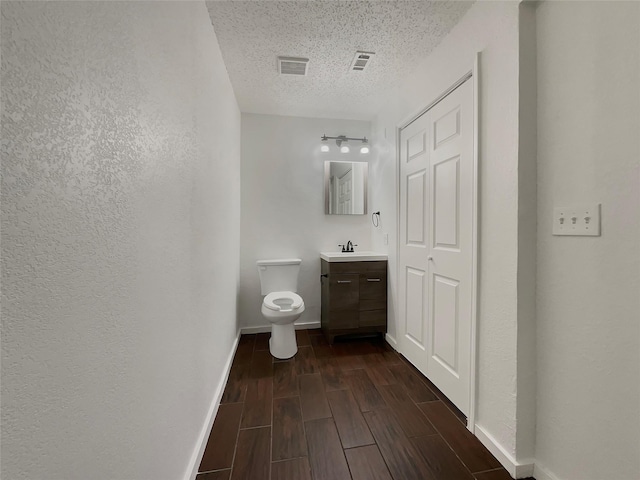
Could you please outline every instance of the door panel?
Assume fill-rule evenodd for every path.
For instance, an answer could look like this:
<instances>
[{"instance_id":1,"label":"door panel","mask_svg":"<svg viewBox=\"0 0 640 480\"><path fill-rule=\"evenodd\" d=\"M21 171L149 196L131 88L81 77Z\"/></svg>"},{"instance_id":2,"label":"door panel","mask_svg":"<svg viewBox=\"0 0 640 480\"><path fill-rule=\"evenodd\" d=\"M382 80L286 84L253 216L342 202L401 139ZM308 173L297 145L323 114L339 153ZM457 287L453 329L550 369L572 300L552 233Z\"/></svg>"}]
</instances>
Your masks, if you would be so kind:
<instances>
[{"instance_id":1,"label":"door panel","mask_svg":"<svg viewBox=\"0 0 640 480\"><path fill-rule=\"evenodd\" d=\"M427 148L427 141L426 130L419 130L418 132L407 140L407 162L409 162L415 158L426 152Z\"/></svg>"},{"instance_id":2,"label":"door panel","mask_svg":"<svg viewBox=\"0 0 640 480\"><path fill-rule=\"evenodd\" d=\"M459 282L455 280L437 275L433 275L433 288L432 317L434 322L433 327L433 333L431 347L433 357L438 361L454 375L458 378L458 329L459 325L458 318L458 290Z\"/></svg>"},{"instance_id":3,"label":"door panel","mask_svg":"<svg viewBox=\"0 0 640 480\"><path fill-rule=\"evenodd\" d=\"M407 290L406 302L407 308L405 329L407 338L411 339L420 349L424 350L425 312L426 276L424 271L408 267L406 273L406 280Z\"/></svg>"},{"instance_id":4,"label":"door panel","mask_svg":"<svg viewBox=\"0 0 640 480\"><path fill-rule=\"evenodd\" d=\"M400 132L400 189L399 296L400 331L398 338L399 350L441 390L463 413L468 414L470 405L470 386L473 253L473 213L475 198L473 123L473 84L469 79Z\"/></svg>"},{"instance_id":5,"label":"door panel","mask_svg":"<svg viewBox=\"0 0 640 480\"><path fill-rule=\"evenodd\" d=\"M451 111L446 113L441 117L433 122L434 134L434 146L438 147L448 140L460 134L460 107L456 107Z\"/></svg>"},{"instance_id":6,"label":"door panel","mask_svg":"<svg viewBox=\"0 0 640 480\"><path fill-rule=\"evenodd\" d=\"M434 237L433 242L435 247L441 247L458 248L458 242L459 219L458 210L459 188L459 156L456 156L439 163L435 165L433 170L434 180L434 195L433 204L434 226L433 231Z\"/></svg>"},{"instance_id":7,"label":"door panel","mask_svg":"<svg viewBox=\"0 0 640 480\"><path fill-rule=\"evenodd\" d=\"M426 169L417 172L407 177L407 189L406 187L407 197L406 201L407 207L407 215L406 222L407 230L406 235L407 243L416 246L426 246L425 224L426 188Z\"/></svg>"}]
</instances>

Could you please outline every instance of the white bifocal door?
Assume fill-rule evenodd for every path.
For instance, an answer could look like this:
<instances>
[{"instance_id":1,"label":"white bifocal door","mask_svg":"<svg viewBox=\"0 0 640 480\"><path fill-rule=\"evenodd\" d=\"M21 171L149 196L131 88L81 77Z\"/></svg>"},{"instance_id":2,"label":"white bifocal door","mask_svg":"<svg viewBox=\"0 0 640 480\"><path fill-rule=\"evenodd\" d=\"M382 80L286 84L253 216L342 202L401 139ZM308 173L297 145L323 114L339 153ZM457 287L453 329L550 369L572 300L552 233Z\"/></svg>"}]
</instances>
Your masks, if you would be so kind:
<instances>
[{"instance_id":1,"label":"white bifocal door","mask_svg":"<svg viewBox=\"0 0 640 480\"><path fill-rule=\"evenodd\" d=\"M343 214L347 214L352 213L352 196L353 178L352 169L349 169L346 173L339 178L338 185L339 194L338 207L338 213Z\"/></svg>"},{"instance_id":2,"label":"white bifocal door","mask_svg":"<svg viewBox=\"0 0 640 480\"><path fill-rule=\"evenodd\" d=\"M427 348L428 264L429 249L428 242L429 205L430 201L428 176L429 166L429 130L425 114L400 132L400 225L399 272L398 276L399 292L400 335L398 339L400 350L418 369L425 373Z\"/></svg>"},{"instance_id":3,"label":"white bifocal door","mask_svg":"<svg viewBox=\"0 0 640 480\"><path fill-rule=\"evenodd\" d=\"M402 353L440 389L465 415L469 414L471 396L470 383L473 276L474 272L473 240L475 197L473 127L473 83L469 78L424 114L403 129L400 134L400 247L399 254L400 324L399 347Z\"/></svg>"}]
</instances>

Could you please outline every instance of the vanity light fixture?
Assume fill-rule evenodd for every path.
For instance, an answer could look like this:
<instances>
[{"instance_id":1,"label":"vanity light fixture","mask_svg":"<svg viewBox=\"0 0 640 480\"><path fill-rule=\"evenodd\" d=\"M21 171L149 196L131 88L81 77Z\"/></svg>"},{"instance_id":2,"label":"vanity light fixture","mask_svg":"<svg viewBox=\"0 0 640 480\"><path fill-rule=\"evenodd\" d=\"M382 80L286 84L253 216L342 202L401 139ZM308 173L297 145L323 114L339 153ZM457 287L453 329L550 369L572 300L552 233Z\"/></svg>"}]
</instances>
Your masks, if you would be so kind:
<instances>
[{"instance_id":1,"label":"vanity light fixture","mask_svg":"<svg viewBox=\"0 0 640 480\"><path fill-rule=\"evenodd\" d=\"M348 144L349 141L361 141L362 145L360 148L360 153L365 154L369 153L370 150L368 141L366 137L360 138L353 138L342 135L336 137L332 137L324 135L321 138L322 144L320 150L325 153L329 152L330 150L328 143L328 140L335 140L338 147L341 153L349 153L350 148Z\"/></svg>"}]
</instances>

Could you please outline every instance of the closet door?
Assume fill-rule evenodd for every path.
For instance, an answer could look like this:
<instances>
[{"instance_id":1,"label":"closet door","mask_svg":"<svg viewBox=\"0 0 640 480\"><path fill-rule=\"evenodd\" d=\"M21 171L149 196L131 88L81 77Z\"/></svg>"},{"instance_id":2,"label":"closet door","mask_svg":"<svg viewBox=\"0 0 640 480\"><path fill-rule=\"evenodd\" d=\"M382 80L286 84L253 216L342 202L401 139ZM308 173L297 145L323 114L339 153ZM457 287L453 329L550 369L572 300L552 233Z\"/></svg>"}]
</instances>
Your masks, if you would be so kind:
<instances>
[{"instance_id":1,"label":"closet door","mask_svg":"<svg viewBox=\"0 0 640 480\"><path fill-rule=\"evenodd\" d=\"M427 333L428 283L429 216L430 202L428 174L429 170L429 116L425 114L403 129L400 136L400 202L399 263L400 269L398 273L400 328L401 334L398 339L401 353L420 370L426 372L426 353L428 341Z\"/></svg>"},{"instance_id":2,"label":"closet door","mask_svg":"<svg viewBox=\"0 0 640 480\"><path fill-rule=\"evenodd\" d=\"M431 189L429 216L430 233L429 244L429 302L427 332L429 339L427 347L427 375L463 413L468 414L470 402L470 385L473 260L472 250L474 194L473 149L473 94L472 83L469 79L430 110L430 129L433 134L433 140L430 145L429 173Z\"/></svg>"},{"instance_id":3,"label":"closet door","mask_svg":"<svg viewBox=\"0 0 640 480\"><path fill-rule=\"evenodd\" d=\"M465 414L469 414L470 400L471 331L473 278L473 217L474 203L473 88L471 80L467 80L401 132L401 177L400 287L402 334L401 351L420 370ZM407 167L418 158L421 166L414 168Z\"/></svg>"}]
</instances>

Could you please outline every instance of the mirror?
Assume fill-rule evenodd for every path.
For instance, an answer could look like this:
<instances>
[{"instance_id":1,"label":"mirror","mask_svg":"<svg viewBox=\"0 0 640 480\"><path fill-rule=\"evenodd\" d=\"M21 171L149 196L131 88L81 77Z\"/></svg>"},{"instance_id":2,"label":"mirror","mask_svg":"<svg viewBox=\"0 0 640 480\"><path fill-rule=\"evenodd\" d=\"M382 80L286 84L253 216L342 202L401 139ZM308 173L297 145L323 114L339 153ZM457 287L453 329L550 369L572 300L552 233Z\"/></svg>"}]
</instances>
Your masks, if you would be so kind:
<instances>
[{"instance_id":1,"label":"mirror","mask_svg":"<svg viewBox=\"0 0 640 480\"><path fill-rule=\"evenodd\" d=\"M367 213L367 192L368 164L364 162L325 161L324 183L325 185L325 213L332 215L361 215Z\"/></svg>"}]
</instances>

